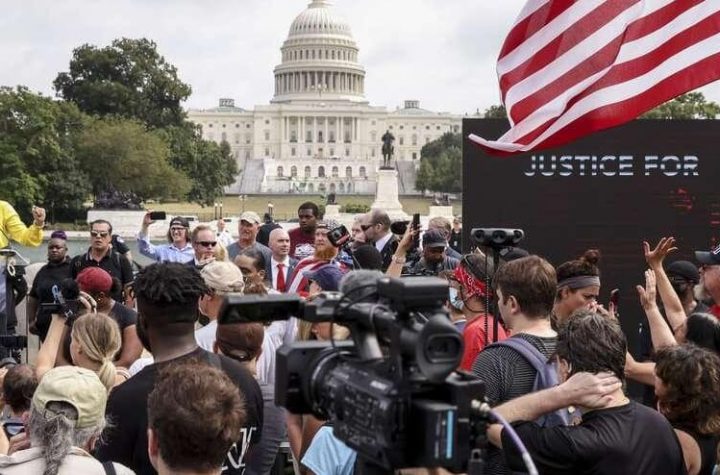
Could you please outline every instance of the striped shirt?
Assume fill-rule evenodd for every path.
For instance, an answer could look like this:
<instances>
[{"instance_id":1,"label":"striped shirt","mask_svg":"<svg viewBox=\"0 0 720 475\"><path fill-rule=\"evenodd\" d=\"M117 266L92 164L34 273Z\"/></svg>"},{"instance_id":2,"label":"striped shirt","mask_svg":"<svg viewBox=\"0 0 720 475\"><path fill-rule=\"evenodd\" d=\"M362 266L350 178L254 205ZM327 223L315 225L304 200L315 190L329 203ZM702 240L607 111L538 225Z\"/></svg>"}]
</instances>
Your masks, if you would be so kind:
<instances>
[{"instance_id":1,"label":"striped shirt","mask_svg":"<svg viewBox=\"0 0 720 475\"><path fill-rule=\"evenodd\" d=\"M494 347L488 347L477 356L472 367L472 372L486 383L486 396L491 406L495 406L506 401L522 396L531 392L533 388L536 376L536 372L530 363L519 353L513 349L505 346L498 346ZM485 475L508 475L512 473L505 464L501 450L490 445L488 452L488 457ZM542 337L521 333L511 338L521 338L531 343L544 355L549 358L555 351L557 342L556 337Z\"/></svg>"}]
</instances>

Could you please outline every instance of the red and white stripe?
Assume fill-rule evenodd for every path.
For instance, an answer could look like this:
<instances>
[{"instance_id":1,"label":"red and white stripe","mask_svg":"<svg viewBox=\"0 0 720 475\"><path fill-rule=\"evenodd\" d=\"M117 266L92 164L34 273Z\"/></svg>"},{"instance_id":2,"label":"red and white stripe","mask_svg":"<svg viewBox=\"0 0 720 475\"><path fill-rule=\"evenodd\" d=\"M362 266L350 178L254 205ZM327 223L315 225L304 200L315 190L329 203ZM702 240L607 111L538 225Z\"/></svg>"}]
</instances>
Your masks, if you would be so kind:
<instances>
[{"instance_id":1,"label":"red and white stripe","mask_svg":"<svg viewBox=\"0 0 720 475\"><path fill-rule=\"evenodd\" d=\"M720 78L720 0L529 0L503 44L497 67L501 93L512 128L495 142L470 134L470 139L492 154L507 155L561 145L593 132L622 124L671 99Z\"/></svg>"}]
</instances>

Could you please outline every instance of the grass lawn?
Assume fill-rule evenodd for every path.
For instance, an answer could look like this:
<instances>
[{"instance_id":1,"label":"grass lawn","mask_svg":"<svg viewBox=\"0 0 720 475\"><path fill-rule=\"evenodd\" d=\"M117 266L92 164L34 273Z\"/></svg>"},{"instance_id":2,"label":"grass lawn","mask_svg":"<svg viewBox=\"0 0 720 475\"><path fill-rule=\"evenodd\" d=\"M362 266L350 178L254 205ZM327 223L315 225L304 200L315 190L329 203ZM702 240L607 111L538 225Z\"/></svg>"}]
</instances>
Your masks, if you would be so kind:
<instances>
[{"instance_id":1,"label":"grass lawn","mask_svg":"<svg viewBox=\"0 0 720 475\"><path fill-rule=\"evenodd\" d=\"M260 216L267 211L267 206L270 201L274 206L274 216L276 220L285 220L297 217L297 209L300 204L307 201L312 201L318 204L324 203L319 195L254 195L246 197L244 201L237 196L226 196L223 200L223 216L238 216L244 210L256 211ZM152 209L165 211L169 214L176 215L197 215L201 221L209 221L215 216L213 207L202 207L193 203L181 202L183 203L164 203L152 205ZM400 200L406 213L410 214L417 213L427 215L432 202L429 198L415 197L401 197ZM370 206L374 200L374 196L364 195L337 195L337 202L340 206L347 204L365 204ZM461 214L461 201L452 202L455 214Z\"/></svg>"}]
</instances>

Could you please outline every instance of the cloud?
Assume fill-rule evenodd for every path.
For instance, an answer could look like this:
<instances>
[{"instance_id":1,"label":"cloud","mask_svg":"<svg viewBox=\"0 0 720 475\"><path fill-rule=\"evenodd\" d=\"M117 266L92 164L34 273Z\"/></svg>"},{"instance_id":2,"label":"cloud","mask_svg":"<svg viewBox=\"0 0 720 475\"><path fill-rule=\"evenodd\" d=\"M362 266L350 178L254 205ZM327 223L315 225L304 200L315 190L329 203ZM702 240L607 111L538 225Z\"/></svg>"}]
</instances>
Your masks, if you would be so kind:
<instances>
[{"instance_id":1,"label":"cloud","mask_svg":"<svg viewBox=\"0 0 720 475\"><path fill-rule=\"evenodd\" d=\"M60 71L66 71L73 49L85 43L103 46L120 37L146 37L155 41L161 54L178 68L181 79L192 86L193 94L185 105L195 108L215 107L219 97L233 97L238 105L248 108L269 103L274 89L273 69L280 61L280 49L293 19L307 6L310 0L61 0L4 1L0 27L0 85L23 85L53 96L52 82ZM419 99L422 107L436 111L473 112L499 102L494 63L505 35L525 2L521 0L486 1L466 0L335 0L335 9L350 25L360 50L360 61L366 68L366 95L372 105L385 105L392 110L406 99ZM720 82L702 90L710 100L720 101Z\"/></svg>"}]
</instances>

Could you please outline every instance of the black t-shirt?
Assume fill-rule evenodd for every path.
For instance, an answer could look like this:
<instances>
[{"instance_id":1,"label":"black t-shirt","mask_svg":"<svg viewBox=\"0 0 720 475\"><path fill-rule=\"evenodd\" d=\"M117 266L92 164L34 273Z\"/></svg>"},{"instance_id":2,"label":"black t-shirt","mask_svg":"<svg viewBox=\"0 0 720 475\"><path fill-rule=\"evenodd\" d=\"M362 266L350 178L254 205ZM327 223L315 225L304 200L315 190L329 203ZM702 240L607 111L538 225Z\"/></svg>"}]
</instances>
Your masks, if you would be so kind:
<instances>
[{"instance_id":1,"label":"black t-shirt","mask_svg":"<svg viewBox=\"0 0 720 475\"><path fill-rule=\"evenodd\" d=\"M492 346L486 348L477 355L472 367L472 372L486 383L486 396L489 402L493 406L532 392L537 372L524 356L512 348L505 346ZM486 475L507 475L511 472L504 462L502 452L491 445L488 449L485 471ZM555 337L540 337L523 333L519 333L511 338L521 338L531 343L545 356L549 358L555 351L557 341Z\"/></svg>"},{"instance_id":2,"label":"black t-shirt","mask_svg":"<svg viewBox=\"0 0 720 475\"><path fill-rule=\"evenodd\" d=\"M137 312L116 301L108 314L117 322L121 332L129 326L136 325L137 319Z\"/></svg>"},{"instance_id":3,"label":"black t-shirt","mask_svg":"<svg viewBox=\"0 0 720 475\"><path fill-rule=\"evenodd\" d=\"M198 347L191 353L169 361L148 366L110 393L107 404L106 416L110 418L111 427L105 432L95 454L100 461L111 461L120 463L132 469L139 475L153 475L157 473L150 463L147 452L147 427L148 423L147 402L150 392L153 390L159 367L193 358L211 365L213 361L213 355ZM263 419L263 400L261 390L257 382L249 372L237 362L219 354L220 366L227 376L237 384L245 399L247 418L240 440L230 450L223 467L223 474L240 475L245 471L245 456L249 447L260 441Z\"/></svg>"},{"instance_id":4,"label":"black t-shirt","mask_svg":"<svg viewBox=\"0 0 720 475\"><path fill-rule=\"evenodd\" d=\"M686 470L680 444L671 426L661 414L638 403L632 402L623 406L589 412L584 415L582 424L575 426L562 426L543 428L532 422L521 422L513 425L526 447L541 474L643 475L685 475ZM512 470L526 470L522 458L507 431L503 429L502 436L503 450L507 464Z\"/></svg>"},{"instance_id":5,"label":"black t-shirt","mask_svg":"<svg viewBox=\"0 0 720 475\"><path fill-rule=\"evenodd\" d=\"M111 249L99 262L95 260L90 256L90 252L80 255L74 257L71 262L72 278L77 278L77 275L85 268L94 266L99 267L106 271L113 277L118 279L121 283L123 288L134 280L132 267L128 259L116 251ZM119 303L123 301L122 289L118 292L110 296Z\"/></svg>"},{"instance_id":6,"label":"black t-shirt","mask_svg":"<svg viewBox=\"0 0 720 475\"><path fill-rule=\"evenodd\" d=\"M34 279L29 295L38 300L38 309L36 315L36 327L41 341L44 341L50 326L51 319L51 315L50 311L43 308L40 304L45 303L54 303L54 297L51 289L55 285L59 285L61 281L67 278L72 278L70 259L67 259L62 262L57 264L49 262L38 271Z\"/></svg>"}]
</instances>

